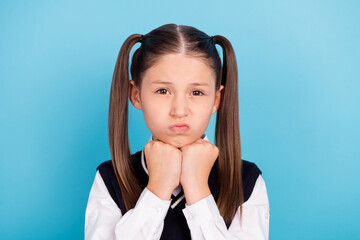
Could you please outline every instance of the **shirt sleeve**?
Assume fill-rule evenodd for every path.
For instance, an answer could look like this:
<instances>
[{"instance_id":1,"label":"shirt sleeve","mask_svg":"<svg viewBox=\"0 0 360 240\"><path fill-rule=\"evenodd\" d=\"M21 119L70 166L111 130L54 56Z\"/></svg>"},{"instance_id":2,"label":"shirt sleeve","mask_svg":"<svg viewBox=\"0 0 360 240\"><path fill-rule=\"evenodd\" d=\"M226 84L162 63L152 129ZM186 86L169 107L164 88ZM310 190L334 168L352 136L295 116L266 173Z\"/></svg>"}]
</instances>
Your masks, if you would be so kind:
<instances>
[{"instance_id":1,"label":"shirt sleeve","mask_svg":"<svg viewBox=\"0 0 360 240\"><path fill-rule=\"evenodd\" d=\"M185 205L183 212L188 224L191 234L192 239L197 240L204 239L208 240L213 239L219 240L224 239L229 239L233 240L237 239L246 240L267 240L269 237L269 202L265 183L261 175L259 175L250 198L243 204L243 214L240 224L240 207L238 208L236 213L228 230L225 223L221 216L213 196L212 194L191 205Z\"/></svg>"},{"instance_id":2,"label":"shirt sleeve","mask_svg":"<svg viewBox=\"0 0 360 240\"><path fill-rule=\"evenodd\" d=\"M149 190L146 187L141 194L134 208L127 211L126 214L122 215L121 211L111 197L99 172L97 171L89 196L85 214L85 240L116 239L159 239L163 230L164 220L171 202L172 201L163 200L159 198Z\"/></svg>"}]
</instances>

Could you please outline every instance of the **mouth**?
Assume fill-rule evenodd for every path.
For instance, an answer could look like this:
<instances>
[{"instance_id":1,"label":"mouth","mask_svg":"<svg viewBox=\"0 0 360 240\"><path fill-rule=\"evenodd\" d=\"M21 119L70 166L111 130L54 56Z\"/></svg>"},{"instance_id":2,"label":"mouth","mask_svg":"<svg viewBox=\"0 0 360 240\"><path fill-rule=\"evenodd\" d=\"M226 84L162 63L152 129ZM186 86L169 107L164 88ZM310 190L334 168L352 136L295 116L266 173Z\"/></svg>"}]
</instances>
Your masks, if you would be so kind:
<instances>
[{"instance_id":1,"label":"mouth","mask_svg":"<svg viewBox=\"0 0 360 240\"><path fill-rule=\"evenodd\" d=\"M183 133L189 131L190 129L189 125L184 123L176 123L178 124L174 124L170 126L170 128L173 132L178 133Z\"/></svg>"}]
</instances>

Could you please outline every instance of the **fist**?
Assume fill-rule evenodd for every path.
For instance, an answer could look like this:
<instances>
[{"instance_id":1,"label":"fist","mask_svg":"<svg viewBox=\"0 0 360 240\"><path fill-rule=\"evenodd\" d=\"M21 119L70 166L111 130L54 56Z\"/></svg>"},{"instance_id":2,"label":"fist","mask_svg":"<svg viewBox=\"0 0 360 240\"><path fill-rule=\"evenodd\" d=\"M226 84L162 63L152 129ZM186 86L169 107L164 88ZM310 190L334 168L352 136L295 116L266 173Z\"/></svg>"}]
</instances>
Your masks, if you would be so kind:
<instances>
[{"instance_id":1,"label":"fist","mask_svg":"<svg viewBox=\"0 0 360 240\"><path fill-rule=\"evenodd\" d=\"M144 152L149 175L149 181L147 187L149 190L160 198L164 200L169 200L174 189L179 185L180 181L181 167L182 155L181 151L177 148L171 145L158 140L154 140L147 143L144 148Z\"/></svg>"},{"instance_id":2,"label":"fist","mask_svg":"<svg viewBox=\"0 0 360 240\"><path fill-rule=\"evenodd\" d=\"M189 205L203 198L210 194L208 183L209 174L218 156L219 152L218 148L212 144L208 141L200 139L190 144L185 146L180 149L182 152L182 166L180 180L182 186L184 190L188 206Z\"/></svg>"}]
</instances>

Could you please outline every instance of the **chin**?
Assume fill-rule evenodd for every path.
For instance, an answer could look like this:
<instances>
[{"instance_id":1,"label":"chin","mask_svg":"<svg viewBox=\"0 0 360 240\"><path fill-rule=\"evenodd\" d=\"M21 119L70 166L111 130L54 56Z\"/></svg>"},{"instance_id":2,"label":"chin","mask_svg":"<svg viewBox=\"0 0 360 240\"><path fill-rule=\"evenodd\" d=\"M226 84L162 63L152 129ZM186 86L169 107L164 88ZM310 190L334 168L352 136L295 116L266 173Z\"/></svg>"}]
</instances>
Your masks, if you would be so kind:
<instances>
[{"instance_id":1,"label":"chin","mask_svg":"<svg viewBox=\"0 0 360 240\"><path fill-rule=\"evenodd\" d=\"M180 148L186 145L187 143L187 142L176 140L172 140L172 139L166 142L166 143L171 145L177 148Z\"/></svg>"},{"instance_id":2,"label":"chin","mask_svg":"<svg viewBox=\"0 0 360 240\"><path fill-rule=\"evenodd\" d=\"M191 143L192 143L198 139L198 138L193 136L193 135L178 134L172 135L174 134L169 135L165 135L165 134L156 139L158 139L177 148L180 148ZM201 134L199 137L200 138Z\"/></svg>"},{"instance_id":3,"label":"chin","mask_svg":"<svg viewBox=\"0 0 360 240\"><path fill-rule=\"evenodd\" d=\"M168 144L170 144L174 146L175 147L180 148L184 146L194 142L197 139L193 140L191 137L181 136L176 136L178 137L171 138L169 139Z\"/></svg>"}]
</instances>

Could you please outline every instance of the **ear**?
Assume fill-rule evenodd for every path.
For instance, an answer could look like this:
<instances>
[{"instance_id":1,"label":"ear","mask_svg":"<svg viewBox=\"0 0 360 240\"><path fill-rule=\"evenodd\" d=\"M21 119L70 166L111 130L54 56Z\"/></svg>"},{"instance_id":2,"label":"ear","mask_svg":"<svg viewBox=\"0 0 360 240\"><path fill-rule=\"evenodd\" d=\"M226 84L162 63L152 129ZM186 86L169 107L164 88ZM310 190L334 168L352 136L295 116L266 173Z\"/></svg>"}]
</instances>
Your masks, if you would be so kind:
<instances>
[{"instance_id":1,"label":"ear","mask_svg":"<svg viewBox=\"0 0 360 240\"><path fill-rule=\"evenodd\" d=\"M134 80L130 80L129 83L129 97L132 104L135 108L140 110L142 109L141 107L140 90L136 85Z\"/></svg>"},{"instance_id":2,"label":"ear","mask_svg":"<svg viewBox=\"0 0 360 240\"><path fill-rule=\"evenodd\" d=\"M217 111L220 106L221 100L223 95L224 87L222 84L219 89L220 90L217 90L215 98L215 102L213 107L212 114L216 112L217 112Z\"/></svg>"}]
</instances>

